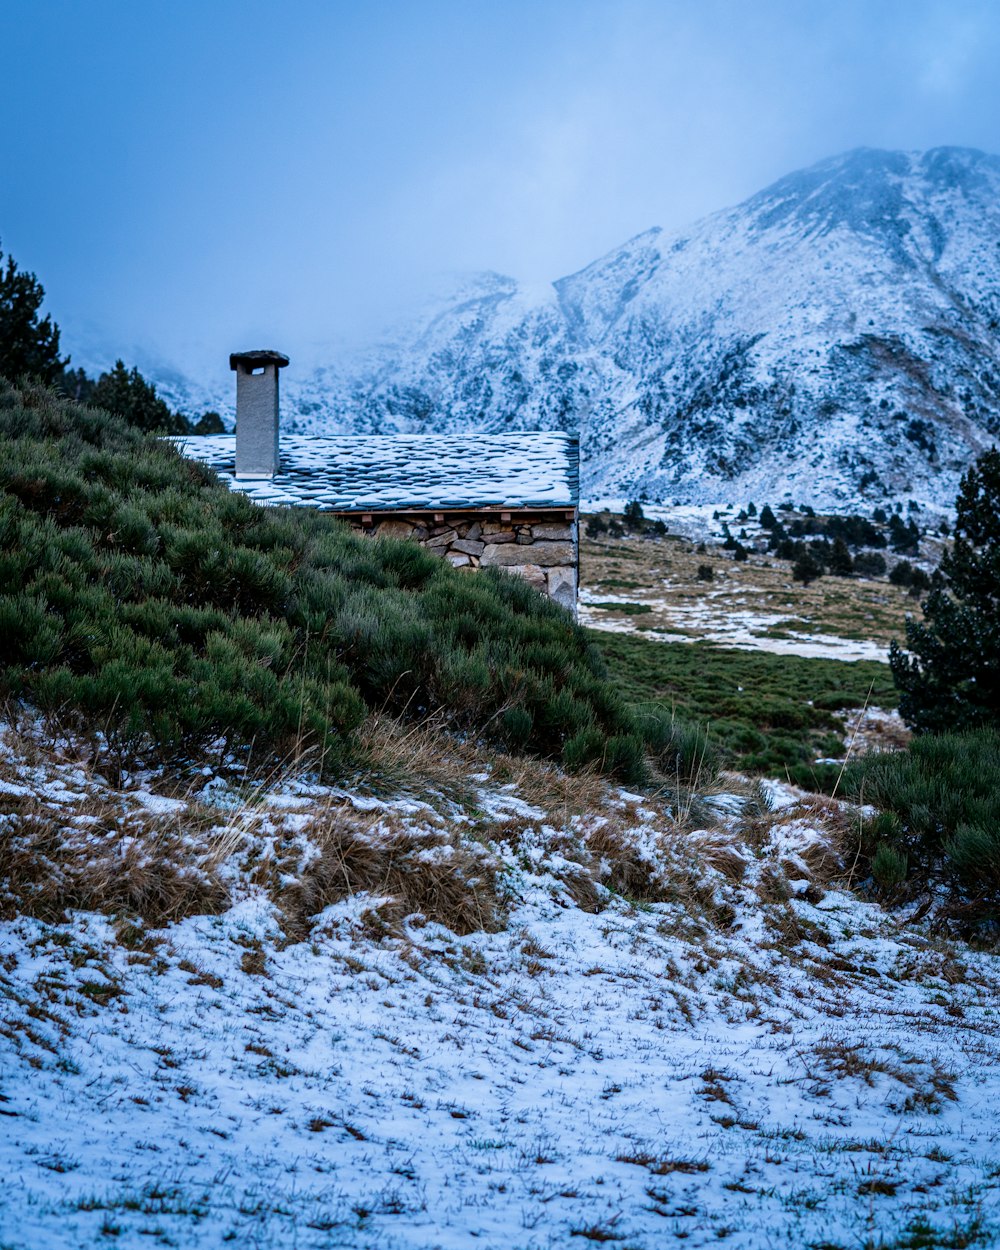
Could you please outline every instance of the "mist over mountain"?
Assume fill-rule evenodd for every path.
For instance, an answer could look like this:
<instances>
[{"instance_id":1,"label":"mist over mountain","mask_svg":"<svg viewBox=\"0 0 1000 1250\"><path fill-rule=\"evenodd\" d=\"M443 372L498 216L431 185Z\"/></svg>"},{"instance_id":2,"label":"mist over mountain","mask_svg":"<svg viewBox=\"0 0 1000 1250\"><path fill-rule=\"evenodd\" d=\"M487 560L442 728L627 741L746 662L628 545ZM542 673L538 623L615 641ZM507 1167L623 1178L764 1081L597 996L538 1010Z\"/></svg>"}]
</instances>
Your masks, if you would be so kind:
<instances>
[{"instance_id":1,"label":"mist over mountain","mask_svg":"<svg viewBox=\"0 0 1000 1250\"><path fill-rule=\"evenodd\" d=\"M587 499L638 497L656 503L782 499L838 508L901 498L948 505L970 460L1000 437L1000 158L968 149L940 148L923 153L857 150L789 175L735 207L710 215L683 232L646 231L579 272L537 290L495 273L477 275L375 348L296 377L294 345L280 344L294 359L283 378L284 428L305 432L395 432L542 429L580 430ZM181 407L193 397L182 379L162 377L160 390ZM215 403L232 410L228 394Z\"/></svg>"}]
</instances>

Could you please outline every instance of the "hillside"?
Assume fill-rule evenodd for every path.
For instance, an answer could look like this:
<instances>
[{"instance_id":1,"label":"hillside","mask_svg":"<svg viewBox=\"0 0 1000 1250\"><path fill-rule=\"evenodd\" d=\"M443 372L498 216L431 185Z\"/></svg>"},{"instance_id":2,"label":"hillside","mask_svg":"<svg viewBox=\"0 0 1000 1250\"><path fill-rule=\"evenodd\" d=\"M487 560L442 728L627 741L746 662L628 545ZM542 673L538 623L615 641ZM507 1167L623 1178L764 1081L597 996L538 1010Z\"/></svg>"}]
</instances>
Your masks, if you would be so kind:
<instances>
[{"instance_id":1,"label":"hillside","mask_svg":"<svg viewBox=\"0 0 1000 1250\"><path fill-rule=\"evenodd\" d=\"M5 1250L234 1244L276 1248L535 1250L589 1241L656 1250L668 1237L694 1246L989 1247L998 1236L994 1094L999 1094L995 956L962 941L965 894L922 900L880 869L884 826L845 801L718 770L719 756L674 714L726 715L726 759L742 764L757 735L784 776L797 751L850 754L879 674L758 665L635 639L631 658L613 648L612 683L588 635L524 585L459 573L412 545L357 539L332 520L258 509L161 442L33 387L0 390L0 425L8 447L0 478L0 938L0 1165L18 1181L0 1192L0 1244ZM640 536L594 558L625 561ZM861 706L850 728L830 710Z\"/></svg>"},{"instance_id":2,"label":"hillside","mask_svg":"<svg viewBox=\"0 0 1000 1250\"><path fill-rule=\"evenodd\" d=\"M72 403L41 387L0 384L0 696L28 700L58 723L101 733L120 765L137 755L162 759L210 750L254 750L257 761L312 752L329 775L357 764L359 726L375 711L404 711L414 720L436 717L454 727L638 780L645 748L663 749L670 727L638 719L618 698L584 632L564 612L520 579L490 569L467 577L413 542L362 539L334 518L313 512L261 509L165 441L131 428L107 412Z\"/></svg>"},{"instance_id":3,"label":"hillside","mask_svg":"<svg viewBox=\"0 0 1000 1250\"><path fill-rule=\"evenodd\" d=\"M795 498L828 508L899 498L948 507L962 471L1000 432L1000 158L970 150L943 147L923 153L857 150L788 176L744 202L675 233L650 229L579 272L537 291L497 274L479 275L362 358L332 358L323 368L286 378L290 425L297 430L384 431L581 427L585 492L589 500L636 497L669 504ZM163 389L183 405L186 393L175 377Z\"/></svg>"},{"instance_id":4,"label":"hillside","mask_svg":"<svg viewBox=\"0 0 1000 1250\"><path fill-rule=\"evenodd\" d=\"M24 713L0 726L0 923L0 1163L13 1182L0 1195L0 1244L12 1250L101 1246L215 1246L531 1250L598 1241L649 1250L681 1240L688 1246L981 1247L997 1244L996 1096L1000 1093L996 961L850 893L856 834L849 812L775 784L754 793L738 782L678 805L437 736L391 729L404 783L396 793L324 786L297 770L266 777L204 763L185 785L161 770L138 769L117 787L95 768L84 741L66 735L54 749L43 722Z\"/></svg>"}]
</instances>

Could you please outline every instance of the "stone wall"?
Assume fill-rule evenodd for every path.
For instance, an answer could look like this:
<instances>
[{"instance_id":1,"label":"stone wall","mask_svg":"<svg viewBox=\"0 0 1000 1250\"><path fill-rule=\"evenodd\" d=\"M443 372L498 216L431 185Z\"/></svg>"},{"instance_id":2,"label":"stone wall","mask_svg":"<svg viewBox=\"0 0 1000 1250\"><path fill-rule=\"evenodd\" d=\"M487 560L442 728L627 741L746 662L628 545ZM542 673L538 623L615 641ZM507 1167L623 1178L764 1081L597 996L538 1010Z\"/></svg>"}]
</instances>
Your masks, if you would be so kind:
<instances>
[{"instance_id":1,"label":"stone wall","mask_svg":"<svg viewBox=\"0 0 1000 1250\"><path fill-rule=\"evenodd\" d=\"M456 567L470 569L493 565L523 577L536 588L575 614L577 597L577 523L568 521L516 516L509 521L496 520L494 514L447 517L442 524L432 524L428 519L381 518L376 514L368 524L353 516L347 517L356 532L415 540Z\"/></svg>"}]
</instances>

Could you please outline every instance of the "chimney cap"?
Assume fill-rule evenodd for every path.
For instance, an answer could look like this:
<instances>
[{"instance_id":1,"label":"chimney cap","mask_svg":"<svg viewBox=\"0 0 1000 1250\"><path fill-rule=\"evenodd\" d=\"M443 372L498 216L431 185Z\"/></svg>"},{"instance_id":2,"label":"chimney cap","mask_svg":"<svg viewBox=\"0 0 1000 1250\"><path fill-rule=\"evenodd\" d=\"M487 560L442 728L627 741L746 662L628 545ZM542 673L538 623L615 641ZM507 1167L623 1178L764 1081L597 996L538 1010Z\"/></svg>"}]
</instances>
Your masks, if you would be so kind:
<instances>
[{"instance_id":1,"label":"chimney cap","mask_svg":"<svg viewBox=\"0 0 1000 1250\"><path fill-rule=\"evenodd\" d=\"M279 369L289 364L289 358L281 352L266 349L232 353L230 357L230 370L236 370L241 364L257 367L273 364Z\"/></svg>"}]
</instances>

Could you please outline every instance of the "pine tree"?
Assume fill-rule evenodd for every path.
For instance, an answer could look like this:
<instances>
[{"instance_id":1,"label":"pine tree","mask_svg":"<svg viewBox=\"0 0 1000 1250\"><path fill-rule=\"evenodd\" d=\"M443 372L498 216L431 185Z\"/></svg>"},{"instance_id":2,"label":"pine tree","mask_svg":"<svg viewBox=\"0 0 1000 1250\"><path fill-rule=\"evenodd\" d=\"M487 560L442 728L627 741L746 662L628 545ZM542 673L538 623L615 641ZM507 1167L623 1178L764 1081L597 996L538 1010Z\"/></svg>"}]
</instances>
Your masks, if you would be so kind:
<instances>
[{"instance_id":1,"label":"pine tree","mask_svg":"<svg viewBox=\"0 0 1000 1250\"><path fill-rule=\"evenodd\" d=\"M3 266L3 254L0 250L0 375L14 380L26 374L50 384L58 379L69 362L69 357L61 358L59 354L59 329L50 316L40 317L39 312L44 296L44 289L33 274L20 270L10 255Z\"/></svg>"},{"instance_id":2,"label":"pine tree","mask_svg":"<svg viewBox=\"0 0 1000 1250\"><path fill-rule=\"evenodd\" d=\"M866 578L875 578L883 576L886 572L887 565L884 557L879 552L869 552L865 551L857 554L854 558L854 571L858 576Z\"/></svg>"},{"instance_id":3,"label":"pine tree","mask_svg":"<svg viewBox=\"0 0 1000 1250\"><path fill-rule=\"evenodd\" d=\"M956 503L957 515L954 544L942 559L932 591L923 605L923 622L908 617L906 624L907 652L893 642L889 660L900 697L900 712L908 724L919 732L961 729L984 724L1000 724L1000 452L995 448L981 456L963 478Z\"/></svg>"},{"instance_id":4,"label":"pine tree","mask_svg":"<svg viewBox=\"0 0 1000 1250\"><path fill-rule=\"evenodd\" d=\"M101 374L87 401L93 406L103 408L124 418L128 423L146 431L162 434L187 434L191 427L184 415L172 413L168 406L156 393L155 386L147 382L134 366L130 372L119 358L111 371Z\"/></svg>"},{"instance_id":5,"label":"pine tree","mask_svg":"<svg viewBox=\"0 0 1000 1250\"><path fill-rule=\"evenodd\" d=\"M776 517L770 506L766 503L761 510L759 520L762 527L766 529L773 529L777 523Z\"/></svg>"},{"instance_id":6,"label":"pine tree","mask_svg":"<svg viewBox=\"0 0 1000 1250\"><path fill-rule=\"evenodd\" d=\"M90 400L95 384L93 379L87 375L81 367L74 370L66 369L56 381L56 387L69 398L77 402L86 403Z\"/></svg>"},{"instance_id":7,"label":"pine tree","mask_svg":"<svg viewBox=\"0 0 1000 1250\"><path fill-rule=\"evenodd\" d=\"M623 515L624 520L629 529L637 528L641 526L644 520L644 514L641 505L638 501L634 500L626 503Z\"/></svg>"},{"instance_id":8,"label":"pine tree","mask_svg":"<svg viewBox=\"0 0 1000 1250\"><path fill-rule=\"evenodd\" d=\"M191 432L198 435L213 435L225 433L225 426L219 414L214 411L207 411L197 421L193 423Z\"/></svg>"},{"instance_id":9,"label":"pine tree","mask_svg":"<svg viewBox=\"0 0 1000 1250\"><path fill-rule=\"evenodd\" d=\"M829 553L828 563L828 570L831 575L849 577L853 575L855 571L854 563L847 545L844 539L838 536L834 541Z\"/></svg>"},{"instance_id":10,"label":"pine tree","mask_svg":"<svg viewBox=\"0 0 1000 1250\"><path fill-rule=\"evenodd\" d=\"M823 575L823 566L811 551L804 549L795 560L792 570L793 580L801 582L806 586Z\"/></svg>"}]
</instances>

